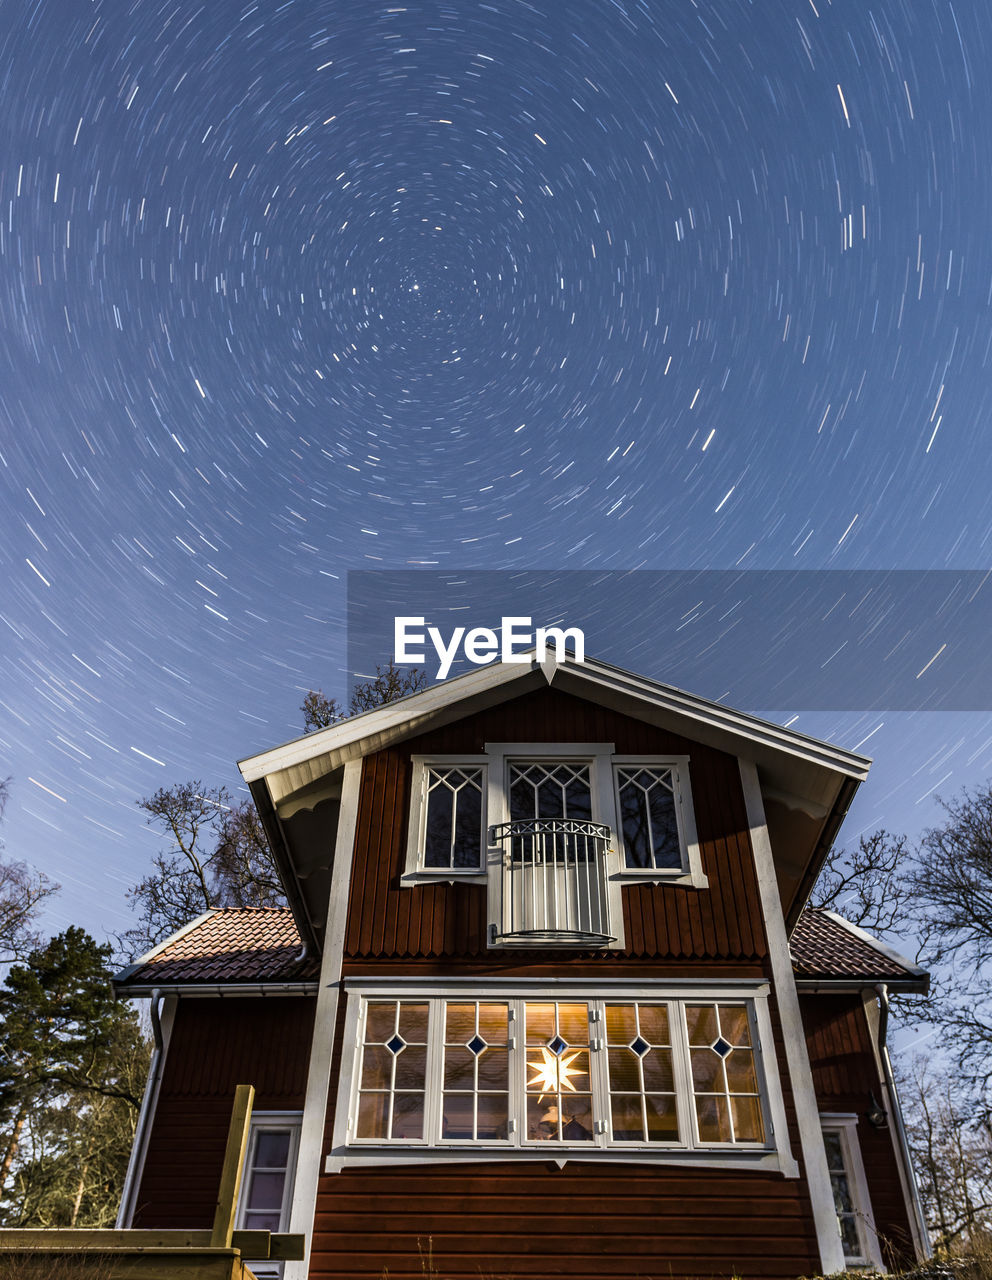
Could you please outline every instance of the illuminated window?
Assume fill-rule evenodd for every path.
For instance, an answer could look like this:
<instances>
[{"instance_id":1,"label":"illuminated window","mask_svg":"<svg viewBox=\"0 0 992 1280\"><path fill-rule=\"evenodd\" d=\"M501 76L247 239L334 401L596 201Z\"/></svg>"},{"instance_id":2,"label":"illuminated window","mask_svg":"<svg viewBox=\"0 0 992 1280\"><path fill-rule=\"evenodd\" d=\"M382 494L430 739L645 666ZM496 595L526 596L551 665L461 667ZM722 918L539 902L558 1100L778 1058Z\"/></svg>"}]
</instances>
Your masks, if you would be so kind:
<instances>
[{"instance_id":1,"label":"illuminated window","mask_svg":"<svg viewBox=\"0 0 992 1280\"><path fill-rule=\"evenodd\" d=\"M517 994L475 999L453 994L401 998L361 997L353 1011L356 1044L345 1145L456 1147L485 1145L508 1148L627 1149L686 1151L736 1150L760 1153L773 1150L769 1087L760 1055L757 1016L765 997L711 1000L609 996L602 998L539 998Z\"/></svg>"}]
</instances>

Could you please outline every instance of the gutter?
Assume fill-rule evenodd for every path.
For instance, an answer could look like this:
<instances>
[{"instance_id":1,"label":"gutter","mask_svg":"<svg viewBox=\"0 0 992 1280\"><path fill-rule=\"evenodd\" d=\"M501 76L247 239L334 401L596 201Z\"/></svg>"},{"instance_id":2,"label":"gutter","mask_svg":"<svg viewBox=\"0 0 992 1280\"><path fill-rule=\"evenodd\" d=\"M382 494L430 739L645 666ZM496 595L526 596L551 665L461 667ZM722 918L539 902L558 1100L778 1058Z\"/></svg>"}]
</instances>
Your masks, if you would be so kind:
<instances>
[{"instance_id":1,"label":"gutter","mask_svg":"<svg viewBox=\"0 0 992 1280\"><path fill-rule=\"evenodd\" d=\"M319 983L315 981L301 982L221 983L208 984L202 983L151 983L116 986L117 995L129 998L145 998L150 997L154 1000L157 996L233 998L246 997L312 996L317 994Z\"/></svg>"},{"instance_id":2,"label":"gutter","mask_svg":"<svg viewBox=\"0 0 992 1280\"><path fill-rule=\"evenodd\" d=\"M930 1259L933 1254L913 1167L907 1134L887 1044L887 1033L889 1013L888 986L884 983L880 983L874 988L879 998L880 1012L878 1031L879 1051L883 1069L884 1080L894 1121L899 1155L904 1165L909 1186L911 1214L923 1259Z\"/></svg>"},{"instance_id":3,"label":"gutter","mask_svg":"<svg viewBox=\"0 0 992 1280\"><path fill-rule=\"evenodd\" d=\"M911 978L900 979L871 977L867 976L827 979L795 977L797 991L804 994L846 994L861 993L867 989L878 990L879 984L884 984L892 991L911 994L926 994L929 988L928 974L921 979Z\"/></svg>"},{"instance_id":4,"label":"gutter","mask_svg":"<svg viewBox=\"0 0 992 1280\"><path fill-rule=\"evenodd\" d=\"M130 1227L134 1213L134 1203L148 1140L153 1112L161 1077L164 1054L164 1042L159 1011L160 990L156 988L151 991L150 1015L155 1048L151 1059L148 1076L137 1123L115 1228L122 1229Z\"/></svg>"}]
</instances>

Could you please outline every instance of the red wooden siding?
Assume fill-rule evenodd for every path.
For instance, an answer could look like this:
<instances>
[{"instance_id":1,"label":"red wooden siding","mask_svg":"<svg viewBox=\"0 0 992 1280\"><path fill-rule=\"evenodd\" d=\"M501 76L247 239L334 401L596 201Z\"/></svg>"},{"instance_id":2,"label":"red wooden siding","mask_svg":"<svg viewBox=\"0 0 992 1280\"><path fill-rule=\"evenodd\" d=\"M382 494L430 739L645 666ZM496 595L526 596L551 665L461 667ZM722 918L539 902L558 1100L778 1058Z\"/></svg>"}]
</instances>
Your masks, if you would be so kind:
<instances>
[{"instance_id":1,"label":"red wooden siding","mask_svg":"<svg viewBox=\"0 0 992 1280\"><path fill-rule=\"evenodd\" d=\"M909 1222L894 1150L894 1133L891 1129L877 1130L864 1117L870 1105L870 1093L882 1102L883 1094L863 1002L859 994L802 996L801 1005L817 1102L821 1112L856 1113L859 1117L856 1133L860 1145L876 1228L889 1262L909 1264L913 1259Z\"/></svg>"},{"instance_id":2,"label":"red wooden siding","mask_svg":"<svg viewBox=\"0 0 992 1280\"><path fill-rule=\"evenodd\" d=\"M649 959L762 960L767 952L737 762L734 757L550 688L511 701L366 758L363 770L345 952L347 957L464 957L495 955L486 951L486 887L444 884L400 887L400 877L404 868L410 804L411 754L481 752L486 741L614 742L618 754L688 754L693 801L707 889L636 884L623 887L626 957Z\"/></svg>"},{"instance_id":3,"label":"red wooden siding","mask_svg":"<svg viewBox=\"0 0 992 1280\"><path fill-rule=\"evenodd\" d=\"M197 1228L211 1227L235 1088L241 1082L255 1085L255 1110L303 1110L315 1005L314 998L271 997L267 998L180 999L171 1036L133 1223L134 1227Z\"/></svg>"},{"instance_id":4,"label":"red wooden siding","mask_svg":"<svg viewBox=\"0 0 992 1280\"><path fill-rule=\"evenodd\" d=\"M563 1169L543 1164L474 1165L355 1171L323 1176L319 1186L310 1279L363 1280L387 1274L395 1280L435 1274L422 1265L421 1255L431 1248L438 1274L450 1280L519 1276L532 1280L567 1276L571 1280L688 1277L791 1278L818 1271L818 1252L802 1183L763 1173L567 1163Z\"/></svg>"}]
</instances>

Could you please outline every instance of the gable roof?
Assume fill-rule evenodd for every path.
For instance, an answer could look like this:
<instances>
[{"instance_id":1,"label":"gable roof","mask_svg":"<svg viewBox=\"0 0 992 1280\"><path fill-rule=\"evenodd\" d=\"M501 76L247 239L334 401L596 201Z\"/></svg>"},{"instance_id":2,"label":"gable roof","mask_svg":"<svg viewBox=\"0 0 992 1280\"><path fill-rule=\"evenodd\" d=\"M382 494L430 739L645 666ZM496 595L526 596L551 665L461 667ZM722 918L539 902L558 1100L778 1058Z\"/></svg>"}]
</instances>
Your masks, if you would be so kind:
<instances>
[{"instance_id":1,"label":"gable roof","mask_svg":"<svg viewBox=\"0 0 992 1280\"><path fill-rule=\"evenodd\" d=\"M144 996L155 990L182 990L184 994L213 993L221 987L233 994L239 989L261 990L282 986L315 991L320 962L311 956L301 960L301 939L290 910L277 908L210 910L114 977L114 985L123 995ZM806 909L802 913L791 940L792 965L801 989L873 986L881 981L898 990L925 990L927 974L884 944L830 911Z\"/></svg>"},{"instance_id":2,"label":"gable roof","mask_svg":"<svg viewBox=\"0 0 992 1280\"><path fill-rule=\"evenodd\" d=\"M273 849L297 923L308 946L320 947L327 897L329 868L310 865L286 824L295 815L327 801L326 812L335 823L344 763L548 685L561 691L753 762L758 770L787 923L794 924L857 789L868 773L869 758L592 658L579 662L570 654L559 662L548 652L533 652L511 661L490 664L239 762ZM326 832L333 847L334 830Z\"/></svg>"}]
</instances>

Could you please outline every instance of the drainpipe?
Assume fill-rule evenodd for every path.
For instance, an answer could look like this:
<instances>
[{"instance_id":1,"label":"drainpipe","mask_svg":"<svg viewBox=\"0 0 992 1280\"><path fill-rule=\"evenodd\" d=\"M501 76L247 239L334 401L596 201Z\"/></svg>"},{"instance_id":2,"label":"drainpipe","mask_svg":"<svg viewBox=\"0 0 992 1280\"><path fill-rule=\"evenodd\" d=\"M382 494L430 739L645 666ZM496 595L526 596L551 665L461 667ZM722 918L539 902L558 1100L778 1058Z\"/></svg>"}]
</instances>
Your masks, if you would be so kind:
<instances>
[{"instance_id":1,"label":"drainpipe","mask_svg":"<svg viewBox=\"0 0 992 1280\"><path fill-rule=\"evenodd\" d=\"M875 990L879 998L880 1012L878 1032L879 1052L883 1070L883 1076L893 1118L900 1156L905 1169L910 1191L911 1211L923 1259L932 1258L932 1250L916 1179L914 1174L908 1138L894 1077L887 1042L887 1032L889 1013L889 1000L887 984L876 984Z\"/></svg>"},{"instance_id":2,"label":"drainpipe","mask_svg":"<svg viewBox=\"0 0 992 1280\"><path fill-rule=\"evenodd\" d=\"M134 1212L134 1200L137 1192L139 1178L143 1167L145 1151L160 1080L164 1053L164 1044L159 1009L160 989L156 987L151 993L150 1014L154 1043L154 1048L150 1064L147 1082L137 1123L136 1130L115 1228L122 1229L130 1227Z\"/></svg>"}]
</instances>

